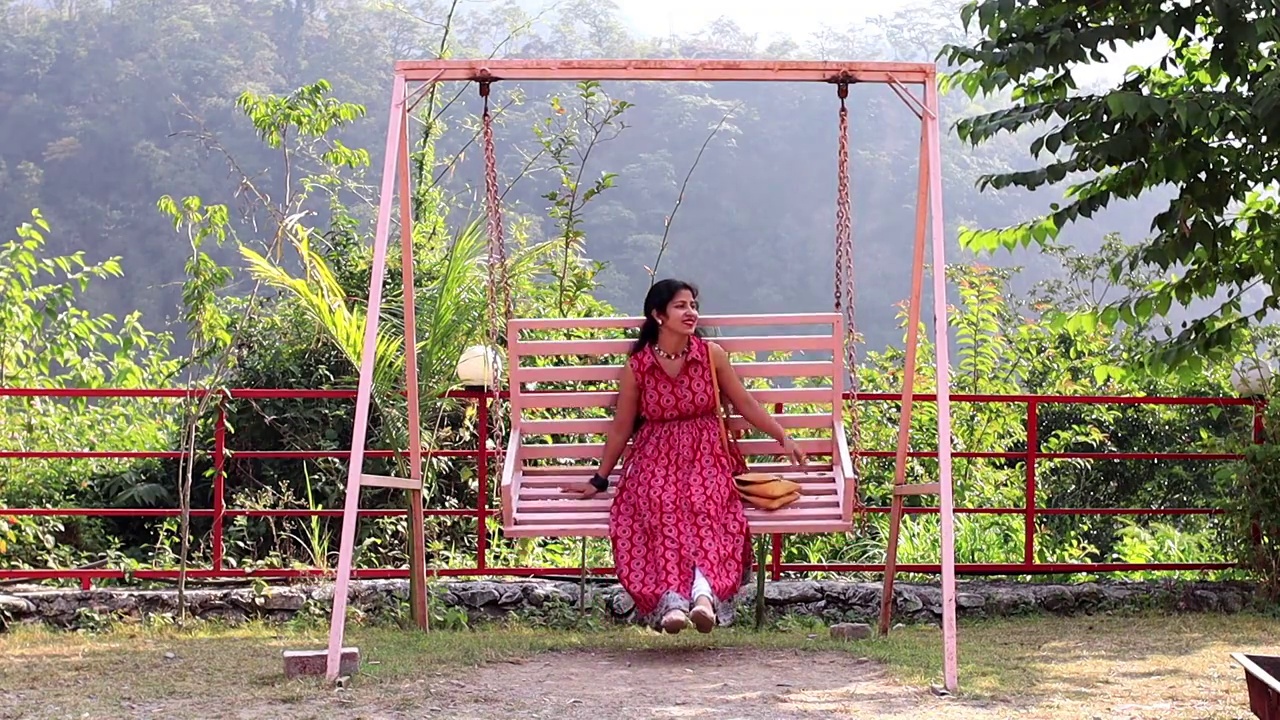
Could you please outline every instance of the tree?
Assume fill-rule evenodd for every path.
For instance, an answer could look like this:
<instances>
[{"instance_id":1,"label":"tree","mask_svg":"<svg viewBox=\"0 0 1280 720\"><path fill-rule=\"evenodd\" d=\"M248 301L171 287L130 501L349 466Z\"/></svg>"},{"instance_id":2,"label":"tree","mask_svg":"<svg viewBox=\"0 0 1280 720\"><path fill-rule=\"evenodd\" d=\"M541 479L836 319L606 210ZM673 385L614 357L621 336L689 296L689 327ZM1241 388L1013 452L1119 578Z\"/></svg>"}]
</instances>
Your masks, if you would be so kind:
<instances>
[{"instance_id":1,"label":"tree","mask_svg":"<svg viewBox=\"0 0 1280 720\"><path fill-rule=\"evenodd\" d=\"M1280 305L1274 289L1280 280L1280 209L1275 192L1280 173L1280 113L1274 112L1280 99L1279 7L1259 0L1202 0L1187 2L1100 0L1029 2L1025 0L973 0L960 13L967 28L975 18L982 34L969 44L948 44L940 54L959 68L947 80L972 96L1011 92L1013 106L963 119L955 125L961 138L977 146L1001 134L1029 131L1030 149L1040 166L1024 171L1001 171L983 176L979 187L1035 189L1069 180L1065 198L1040 216L1006 228L965 231L961 242L981 251L1048 243L1065 227L1122 201L1170 188L1172 197L1151 223L1151 236L1133 245L1110 269L1113 277L1155 271L1157 279L1096 311L1104 322L1140 325L1179 306L1209 301L1209 309L1172 330L1147 360L1155 364L1199 368L1204 360L1221 361L1243 338L1246 330ZM1104 50L1160 39L1168 40L1168 53L1154 66L1129 68L1121 82L1103 93L1079 92L1072 71L1078 64L1105 61Z\"/></svg>"}]
</instances>

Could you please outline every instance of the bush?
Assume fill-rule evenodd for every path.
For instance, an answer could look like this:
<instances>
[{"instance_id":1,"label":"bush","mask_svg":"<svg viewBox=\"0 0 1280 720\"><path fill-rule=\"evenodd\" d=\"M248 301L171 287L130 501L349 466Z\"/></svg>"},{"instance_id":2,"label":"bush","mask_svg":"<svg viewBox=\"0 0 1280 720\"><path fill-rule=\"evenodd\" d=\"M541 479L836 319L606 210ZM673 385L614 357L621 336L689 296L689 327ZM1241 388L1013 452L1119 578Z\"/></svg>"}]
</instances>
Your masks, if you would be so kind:
<instances>
[{"instance_id":1,"label":"bush","mask_svg":"<svg viewBox=\"0 0 1280 720\"><path fill-rule=\"evenodd\" d=\"M1243 445L1237 449L1244 455L1242 459L1225 467L1217 476L1219 493L1218 506L1226 510L1228 548L1239 564L1255 578L1263 595L1270 601L1280 600L1280 405L1273 401L1269 403L1264 416L1264 429L1261 443Z\"/></svg>"}]
</instances>

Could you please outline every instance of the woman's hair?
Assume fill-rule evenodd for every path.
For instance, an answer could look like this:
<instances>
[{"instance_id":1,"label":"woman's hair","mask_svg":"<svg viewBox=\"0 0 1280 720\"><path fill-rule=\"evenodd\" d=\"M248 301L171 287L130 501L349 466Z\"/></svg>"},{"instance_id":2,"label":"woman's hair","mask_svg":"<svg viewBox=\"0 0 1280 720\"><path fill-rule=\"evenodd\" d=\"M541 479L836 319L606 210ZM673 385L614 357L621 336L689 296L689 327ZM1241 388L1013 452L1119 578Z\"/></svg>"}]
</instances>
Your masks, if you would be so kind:
<instances>
[{"instance_id":1,"label":"woman's hair","mask_svg":"<svg viewBox=\"0 0 1280 720\"><path fill-rule=\"evenodd\" d=\"M674 279L664 279L651 285L644 302L644 319L638 338L631 348L630 354L635 355L657 340L659 333L659 325L655 315L665 313L670 304L681 291L689 291L696 301L699 293L697 287L690 283Z\"/></svg>"}]
</instances>

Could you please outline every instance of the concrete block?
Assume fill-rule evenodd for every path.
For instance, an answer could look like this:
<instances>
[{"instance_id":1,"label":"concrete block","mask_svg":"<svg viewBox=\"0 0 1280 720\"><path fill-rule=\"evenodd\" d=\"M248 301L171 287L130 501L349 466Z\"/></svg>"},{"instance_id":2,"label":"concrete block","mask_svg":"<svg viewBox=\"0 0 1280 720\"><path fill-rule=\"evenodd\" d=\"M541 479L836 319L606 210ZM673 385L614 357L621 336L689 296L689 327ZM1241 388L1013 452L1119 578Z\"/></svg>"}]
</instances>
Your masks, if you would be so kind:
<instances>
[{"instance_id":1,"label":"concrete block","mask_svg":"<svg viewBox=\"0 0 1280 720\"><path fill-rule=\"evenodd\" d=\"M840 623L830 627L830 635L833 640L842 640L847 641L868 639L872 637L872 630L869 625L860 623Z\"/></svg>"},{"instance_id":2,"label":"concrete block","mask_svg":"<svg viewBox=\"0 0 1280 720\"><path fill-rule=\"evenodd\" d=\"M324 676L326 672L328 651L327 650L287 650L283 652L285 677L291 679L302 676ZM357 647L344 647L341 652L339 667L339 676L351 677L355 675L359 669L360 663L360 655Z\"/></svg>"}]
</instances>

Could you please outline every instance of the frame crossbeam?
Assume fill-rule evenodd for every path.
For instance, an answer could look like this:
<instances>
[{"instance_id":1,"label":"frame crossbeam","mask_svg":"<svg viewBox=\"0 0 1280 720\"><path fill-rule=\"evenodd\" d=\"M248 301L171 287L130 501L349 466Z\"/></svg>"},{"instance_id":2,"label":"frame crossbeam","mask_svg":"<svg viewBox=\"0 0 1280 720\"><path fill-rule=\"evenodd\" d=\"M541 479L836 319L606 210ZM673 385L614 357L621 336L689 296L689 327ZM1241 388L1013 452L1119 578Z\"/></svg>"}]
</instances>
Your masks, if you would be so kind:
<instances>
[{"instance_id":1,"label":"frame crossbeam","mask_svg":"<svg viewBox=\"0 0 1280 720\"><path fill-rule=\"evenodd\" d=\"M395 72L409 81L479 81L483 80L574 81L588 80L746 82L808 82L899 83L905 85L923 85L936 81L936 68L933 64L866 62L726 60L691 61L687 60L602 59L598 60L448 60L400 61L395 64Z\"/></svg>"}]
</instances>

